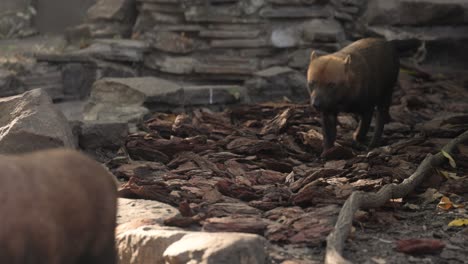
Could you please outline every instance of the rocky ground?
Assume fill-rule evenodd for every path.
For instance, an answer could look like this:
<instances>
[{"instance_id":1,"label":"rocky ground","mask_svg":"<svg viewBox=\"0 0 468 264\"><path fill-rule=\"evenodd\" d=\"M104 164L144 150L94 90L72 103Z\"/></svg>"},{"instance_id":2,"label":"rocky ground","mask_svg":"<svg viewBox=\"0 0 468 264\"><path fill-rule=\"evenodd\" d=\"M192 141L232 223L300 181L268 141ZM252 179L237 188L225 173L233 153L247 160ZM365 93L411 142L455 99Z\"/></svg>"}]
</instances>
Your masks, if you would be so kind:
<instances>
[{"instance_id":1,"label":"rocky ground","mask_svg":"<svg viewBox=\"0 0 468 264\"><path fill-rule=\"evenodd\" d=\"M8 12L0 21L0 42L0 109L9 115L0 116L0 153L15 153L60 146L79 148L107 166L121 182L117 235L120 263L323 263L325 239L332 229L341 206L354 190L373 192L390 183L400 183L411 175L426 155L438 153L444 144L468 129L468 80L465 54L468 6L464 0L403 0L399 1L329 0L306 1L290 0L253 1L249 0L173 0L169 1L127 0L98 0L86 13L84 23L67 30L65 36L34 35L33 21L34 13L29 1L24 12ZM468 263L468 228L449 224L455 219L467 219L468 179L468 147L465 143L451 156L454 161L432 171L420 186L407 197L390 201L381 208L360 211L355 215L352 232L346 243L344 256L355 263ZM389 39L419 39L418 44L402 54L402 66L390 113L393 119L385 128L382 146L371 150L353 148L351 136L358 122L354 115L340 114L337 146L320 158L322 137L318 113L308 107L305 73L312 48L320 54L334 51L362 36L380 36ZM7 38L31 36L20 41Z\"/></svg>"},{"instance_id":2,"label":"rocky ground","mask_svg":"<svg viewBox=\"0 0 468 264\"><path fill-rule=\"evenodd\" d=\"M220 113L201 108L185 114L155 113L141 124L142 132L129 135L125 143L125 153L107 163L117 177L124 181L119 194L124 197L155 200L178 207L180 215L164 219L164 225L213 232L242 232L256 234L266 238L270 247L267 251L271 263L322 263L325 238L332 229L341 205L353 190L375 192L386 184L400 182L412 174L425 156L439 152L442 146L468 128L467 78L456 74L434 72L430 69L414 70L402 70L391 110L392 120L385 128L383 147L369 151L351 149L351 134L357 123L353 116L344 114L339 116L338 146L328 153L324 159L319 159L321 139L318 115L305 104L276 103L230 107ZM449 227L450 221L468 216L465 208L468 191L468 146L463 144L454 158L457 165L455 169L448 165L434 170L419 188L408 197L390 202L383 208L358 212L354 223L355 229L346 245L345 256L356 263L466 263L468 248L466 227ZM396 252L396 244L399 240L423 238L433 239L446 245L441 251L429 246L430 254L415 255ZM457 207L444 208L441 204L441 197L448 197Z\"/></svg>"}]
</instances>

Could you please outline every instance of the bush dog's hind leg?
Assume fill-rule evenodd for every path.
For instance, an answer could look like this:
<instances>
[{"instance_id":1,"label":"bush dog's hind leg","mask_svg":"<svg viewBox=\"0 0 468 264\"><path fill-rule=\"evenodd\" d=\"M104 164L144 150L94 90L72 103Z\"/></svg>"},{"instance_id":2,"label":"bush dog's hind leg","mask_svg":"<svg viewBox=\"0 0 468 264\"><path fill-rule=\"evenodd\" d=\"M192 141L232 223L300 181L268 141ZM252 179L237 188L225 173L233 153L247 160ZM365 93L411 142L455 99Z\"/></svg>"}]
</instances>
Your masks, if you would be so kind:
<instances>
[{"instance_id":1,"label":"bush dog's hind leg","mask_svg":"<svg viewBox=\"0 0 468 264\"><path fill-rule=\"evenodd\" d=\"M384 125L386 121L386 120L389 116L388 111L388 109L384 109L380 108L377 112L376 119L376 126L373 137L369 145L369 148L374 148L379 146L381 138L383 131Z\"/></svg>"},{"instance_id":2,"label":"bush dog's hind leg","mask_svg":"<svg viewBox=\"0 0 468 264\"><path fill-rule=\"evenodd\" d=\"M353 139L358 143L364 143L367 134L369 129L372 118L373 111L367 111L360 115L360 119L359 124L356 130L353 134Z\"/></svg>"}]
</instances>

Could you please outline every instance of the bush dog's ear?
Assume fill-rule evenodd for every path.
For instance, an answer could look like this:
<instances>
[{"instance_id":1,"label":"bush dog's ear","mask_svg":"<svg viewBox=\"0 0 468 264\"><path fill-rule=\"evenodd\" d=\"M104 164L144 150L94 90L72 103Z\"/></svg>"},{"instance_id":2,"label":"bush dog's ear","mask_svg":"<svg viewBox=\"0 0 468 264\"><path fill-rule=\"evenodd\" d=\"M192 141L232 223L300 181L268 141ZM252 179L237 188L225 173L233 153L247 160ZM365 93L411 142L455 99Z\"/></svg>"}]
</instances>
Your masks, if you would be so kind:
<instances>
[{"instance_id":1,"label":"bush dog's ear","mask_svg":"<svg viewBox=\"0 0 468 264\"><path fill-rule=\"evenodd\" d=\"M318 56L316 52L314 51L312 51L310 57L310 61L311 61L317 58Z\"/></svg>"},{"instance_id":2,"label":"bush dog's ear","mask_svg":"<svg viewBox=\"0 0 468 264\"><path fill-rule=\"evenodd\" d=\"M345 59L344 58L345 71L347 72L349 70L351 62L351 55L347 55Z\"/></svg>"},{"instance_id":3,"label":"bush dog's ear","mask_svg":"<svg viewBox=\"0 0 468 264\"><path fill-rule=\"evenodd\" d=\"M345 65L348 66L350 65L351 61L351 55L347 55L344 61Z\"/></svg>"}]
</instances>

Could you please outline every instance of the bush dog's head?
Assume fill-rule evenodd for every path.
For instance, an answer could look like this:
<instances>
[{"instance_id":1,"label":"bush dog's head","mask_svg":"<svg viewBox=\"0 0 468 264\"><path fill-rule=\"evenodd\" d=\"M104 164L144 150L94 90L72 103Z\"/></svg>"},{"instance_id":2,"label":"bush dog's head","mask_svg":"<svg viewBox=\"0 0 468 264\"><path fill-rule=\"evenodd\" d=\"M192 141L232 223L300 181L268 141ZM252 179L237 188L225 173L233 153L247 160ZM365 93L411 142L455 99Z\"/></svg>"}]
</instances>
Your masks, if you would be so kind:
<instances>
[{"instance_id":1,"label":"bush dog's head","mask_svg":"<svg viewBox=\"0 0 468 264\"><path fill-rule=\"evenodd\" d=\"M332 54L318 57L315 51L312 51L310 58L310 62L307 74L308 85L311 92L311 105L319 111L335 112L339 111L348 98L349 94L350 78L350 74L351 56L349 55L344 58L339 57Z\"/></svg>"}]
</instances>

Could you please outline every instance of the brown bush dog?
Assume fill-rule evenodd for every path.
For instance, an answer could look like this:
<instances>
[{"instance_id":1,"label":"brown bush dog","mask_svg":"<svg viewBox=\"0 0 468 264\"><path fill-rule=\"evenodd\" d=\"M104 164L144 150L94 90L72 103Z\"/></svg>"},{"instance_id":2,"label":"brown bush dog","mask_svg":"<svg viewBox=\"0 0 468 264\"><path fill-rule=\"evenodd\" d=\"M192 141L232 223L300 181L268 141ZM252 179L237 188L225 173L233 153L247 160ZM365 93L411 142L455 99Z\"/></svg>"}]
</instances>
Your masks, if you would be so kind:
<instances>
[{"instance_id":1,"label":"brown bush dog","mask_svg":"<svg viewBox=\"0 0 468 264\"><path fill-rule=\"evenodd\" d=\"M19 155L0 155L0 162L1 187L0 196L0 263L19 264L116 264L115 234L117 201L117 187L115 178L100 164L78 152L70 150L58 149L41 151Z\"/></svg>"},{"instance_id":2,"label":"brown bush dog","mask_svg":"<svg viewBox=\"0 0 468 264\"><path fill-rule=\"evenodd\" d=\"M383 130L384 124L390 120L389 109L394 86L398 78L399 70L399 58L393 44L382 39L372 38L365 38L357 41L337 52L319 57L312 51L307 74L308 84L311 91L311 105L321 112L322 126L324 139L323 146L323 152L334 146L336 135L337 113L342 112L356 113L360 118L359 124L352 138L359 143L363 143L369 129L374 110L377 107L376 128L369 146L371 148L378 146Z\"/></svg>"}]
</instances>

